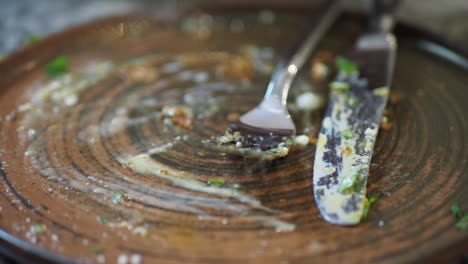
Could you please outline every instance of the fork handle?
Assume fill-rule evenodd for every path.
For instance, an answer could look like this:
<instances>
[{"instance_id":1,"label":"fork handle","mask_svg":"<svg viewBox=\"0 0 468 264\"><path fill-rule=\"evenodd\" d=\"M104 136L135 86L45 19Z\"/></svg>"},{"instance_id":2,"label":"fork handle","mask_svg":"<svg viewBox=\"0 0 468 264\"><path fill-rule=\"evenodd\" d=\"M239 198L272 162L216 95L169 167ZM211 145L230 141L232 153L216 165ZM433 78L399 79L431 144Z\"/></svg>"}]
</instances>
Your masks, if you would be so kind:
<instances>
[{"instance_id":1,"label":"fork handle","mask_svg":"<svg viewBox=\"0 0 468 264\"><path fill-rule=\"evenodd\" d=\"M372 5L371 13L370 28L371 32L388 33L392 31L395 21L394 14L401 1L399 0L373 0Z\"/></svg>"},{"instance_id":2,"label":"fork handle","mask_svg":"<svg viewBox=\"0 0 468 264\"><path fill-rule=\"evenodd\" d=\"M325 12L320 12L319 15L313 17L307 26L305 33L301 34L301 36L282 58L276 66L272 78L269 83L267 91L263 99L262 104L277 107L279 103L282 107L286 107L287 96L293 80L299 70L304 64L311 52L317 45L320 40L336 19L341 9L341 0L334 0L332 1L327 1Z\"/></svg>"}]
</instances>

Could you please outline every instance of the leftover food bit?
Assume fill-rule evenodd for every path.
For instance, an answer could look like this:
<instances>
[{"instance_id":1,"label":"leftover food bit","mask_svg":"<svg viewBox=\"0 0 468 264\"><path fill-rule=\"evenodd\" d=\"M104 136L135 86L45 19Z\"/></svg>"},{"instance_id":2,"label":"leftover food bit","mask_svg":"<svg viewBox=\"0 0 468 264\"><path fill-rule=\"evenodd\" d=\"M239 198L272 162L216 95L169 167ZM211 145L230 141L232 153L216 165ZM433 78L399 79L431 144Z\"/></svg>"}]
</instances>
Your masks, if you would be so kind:
<instances>
[{"instance_id":1,"label":"leftover food bit","mask_svg":"<svg viewBox=\"0 0 468 264\"><path fill-rule=\"evenodd\" d=\"M221 75L227 77L243 79L251 79L254 74L254 67L250 58L246 56L239 56L241 57L236 57L224 61L217 67L216 72Z\"/></svg>"},{"instance_id":2,"label":"leftover food bit","mask_svg":"<svg viewBox=\"0 0 468 264\"><path fill-rule=\"evenodd\" d=\"M350 146L343 146L342 148L341 146L340 152L341 156L347 156L345 157L351 156L354 152L353 148Z\"/></svg>"},{"instance_id":3,"label":"leftover food bit","mask_svg":"<svg viewBox=\"0 0 468 264\"><path fill-rule=\"evenodd\" d=\"M92 248L91 247L91 252L96 255L102 254L106 251L105 250L102 246L96 246Z\"/></svg>"},{"instance_id":4,"label":"leftover food bit","mask_svg":"<svg viewBox=\"0 0 468 264\"><path fill-rule=\"evenodd\" d=\"M182 128L187 129L191 127L193 122L193 116L191 110L187 107L175 105L167 105L163 107L161 115L163 119L166 124L170 124L174 126Z\"/></svg>"},{"instance_id":5,"label":"leftover food bit","mask_svg":"<svg viewBox=\"0 0 468 264\"><path fill-rule=\"evenodd\" d=\"M96 219L98 222L98 223L103 224L107 223L108 221L108 219L106 217L102 216L97 216Z\"/></svg>"},{"instance_id":6,"label":"leftover food bit","mask_svg":"<svg viewBox=\"0 0 468 264\"><path fill-rule=\"evenodd\" d=\"M311 64L310 74L311 78L314 82L321 82L327 79L327 78L329 74L329 65L331 64L333 56L330 52L326 51L320 51L322 52L318 52L316 56L312 59Z\"/></svg>"},{"instance_id":7,"label":"leftover food bit","mask_svg":"<svg viewBox=\"0 0 468 264\"><path fill-rule=\"evenodd\" d=\"M338 77L338 78L352 75L358 75L359 73L358 66L349 60L343 57L337 57L335 61L335 63L337 67L339 76Z\"/></svg>"},{"instance_id":8,"label":"leftover food bit","mask_svg":"<svg viewBox=\"0 0 468 264\"><path fill-rule=\"evenodd\" d=\"M194 15L190 16L183 21L181 25L182 30L188 33L193 35L194 37L199 39L202 40L209 38L211 36L213 27L214 25L214 20L212 16L207 14L197 14L199 15Z\"/></svg>"},{"instance_id":9,"label":"leftover food bit","mask_svg":"<svg viewBox=\"0 0 468 264\"><path fill-rule=\"evenodd\" d=\"M330 83L329 87L332 92L339 93L344 93L349 92L350 88L349 84L346 82L336 81L334 81Z\"/></svg>"},{"instance_id":10,"label":"leftover food bit","mask_svg":"<svg viewBox=\"0 0 468 264\"><path fill-rule=\"evenodd\" d=\"M40 41L41 37L38 35L34 34L32 35L31 35L25 39L23 45L26 46L37 42Z\"/></svg>"},{"instance_id":11,"label":"leftover food bit","mask_svg":"<svg viewBox=\"0 0 468 264\"><path fill-rule=\"evenodd\" d=\"M222 179L212 179L208 180L207 184L213 186L220 186L224 185L225 181Z\"/></svg>"},{"instance_id":12,"label":"leftover food bit","mask_svg":"<svg viewBox=\"0 0 468 264\"><path fill-rule=\"evenodd\" d=\"M455 225L456 228L461 230L465 230L468 229L468 213L463 213L460 208L458 204L455 204L451 206L450 210L454 218L457 222Z\"/></svg>"},{"instance_id":13,"label":"leftover food bit","mask_svg":"<svg viewBox=\"0 0 468 264\"><path fill-rule=\"evenodd\" d=\"M273 71L274 66L273 63L274 55L275 57L274 49L270 47L261 47L254 45L246 45L241 48L241 52L245 57L249 58L255 70L260 73L266 75L270 75Z\"/></svg>"},{"instance_id":14,"label":"leftover food bit","mask_svg":"<svg viewBox=\"0 0 468 264\"><path fill-rule=\"evenodd\" d=\"M458 204L455 204L451 206L450 210L452 214L452 216L456 219L460 219L462 216L463 215L461 210Z\"/></svg>"},{"instance_id":15,"label":"leftover food bit","mask_svg":"<svg viewBox=\"0 0 468 264\"><path fill-rule=\"evenodd\" d=\"M401 103L402 97L401 93L397 92L390 92L389 97L388 99L391 104L398 104L400 101Z\"/></svg>"},{"instance_id":16,"label":"leftover food bit","mask_svg":"<svg viewBox=\"0 0 468 264\"><path fill-rule=\"evenodd\" d=\"M373 90L373 94L378 96L387 97L389 95L389 91L388 87L380 87L378 88L377 88Z\"/></svg>"},{"instance_id":17,"label":"leftover food bit","mask_svg":"<svg viewBox=\"0 0 468 264\"><path fill-rule=\"evenodd\" d=\"M149 83L154 82L157 78L159 74L155 67L150 66L146 65L130 65L132 66L128 66L123 69L124 74L132 81Z\"/></svg>"},{"instance_id":18,"label":"leftover food bit","mask_svg":"<svg viewBox=\"0 0 468 264\"><path fill-rule=\"evenodd\" d=\"M389 121L387 116L383 116L380 124L380 128L385 131L390 131L392 129L393 125L390 121Z\"/></svg>"},{"instance_id":19,"label":"leftover food bit","mask_svg":"<svg viewBox=\"0 0 468 264\"><path fill-rule=\"evenodd\" d=\"M345 139L349 139L353 138L354 134L352 131L353 130L348 129L346 130L341 131L341 136Z\"/></svg>"},{"instance_id":20,"label":"leftover food bit","mask_svg":"<svg viewBox=\"0 0 468 264\"><path fill-rule=\"evenodd\" d=\"M301 110L312 111L316 110L320 108L324 105L325 101L323 97L323 96L317 94L312 92L306 92L296 97L296 104L298 109Z\"/></svg>"},{"instance_id":21,"label":"leftover food bit","mask_svg":"<svg viewBox=\"0 0 468 264\"><path fill-rule=\"evenodd\" d=\"M32 232L36 234L41 233L43 233L47 231L47 227L43 224L39 222L35 222L31 228Z\"/></svg>"},{"instance_id":22,"label":"leftover food bit","mask_svg":"<svg viewBox=\"0 0 468 264\"><path fill-rule=\"evenodd\" d=\"M271 133L266 135L262 135L242 133L239 131L233 131L231 126L223 135L214 138L203 142L209 147L231 154L236 154L248 158L258 158L264 160L272 160L286 156L289 152L289 150L293 142L292 138Z\"/></svg>"},{"instance_id":23,"label":"leftover food bit","mask_svg":"<svg viewBox=\"0 0 468 264\"><path fill-rule=\"evenodd\" d=\"M342 194L346 194L358 192L361 190L362 186L361 181L360 182L361 177L360 176L363 169L362 165L356 168L353 172L348 175L344 175L340 178L340 182L338 188L338 192Z\"/></svg>"},{"instance_id":24,"label":"leftover food bit","mask_svg":"<svg viewBox=\"0 0 468 264\"><path fill-rule=\"evenodd\" d=\"M121 203L124 199L124 194L122 192L118 191L119 192L112 193L112 194L110 198L110 199L112 203L117 204Z\"/></svg>"},{"instance_id":25,"label":"leftover food bit","mask_svg":"<svg viewBox=\"0 0 468 264\"><path fill-rule=\"evenodd\" d=\"M373 205L377 200L380 196L380 194L378 193L374 193L376 194L373 194L368 197L364 198L364 202L363 213L361 219L362 220L367 220L369 212Z\"/></svg>"},{"instance_id":26,"label":"leftover food bit","mask_svg":"<svg viewBox=\"0 0 468 264\"><path fill-rule=\"evenodd\" d=\"M69 69L68 60L66 56L58 56L51 61L45 65L44 70L45 74L51 78L55 78L59 77L68 72Z\"/></svg>"},{"instance_id":27,"label":"leftover food bit","mask_svg":"<svg viewBox=\"0 0 468 264\"><path fill-rule=\"evenodd\" d=\"M298 135L300 136L296 136L293 141L295 145L304 146L308 145L310 142L310 138L306 135Z\"/></svg>"},{"instance_id":28,"label":"leftover food bit","mask_svg":"<svg viewBox=\"0 0 468 264\"><path fill-rule=\"evenodd\" d=\"M189 53L176 56L175 63L179 64L176 69L176 70L171 72L173 73L179 70L183 66L192 66L197 67L201 63L206 62L221 63L225 63L229 61L234 57L230 54L226 52L216 51L218 52L200 53Z\"/></svg>"},{"instance_id":29,"label":"leftover food bit","mask_svg":"<svg viewBox=\"0 0 468 264\"><path fill-rule=\"evenodd\" d=\"M348 104L351 108L355 108L358 104L359 102L359 98L356 96L350 96L348 100Z\"/></svg>"},{"instance_id":30,"label":"leftover food bit","mask_svg":"<svg viewBox=\"0 0 468 264\"><path fill-rule=\"evenodd\" d=\"M321 62L315 61L314 61L311 68L311 76L313 81L320 82L324 80L325 80L328 75L329 70L327 65Z\"/></svg>"},{"instance_id":31,"label":"leftover food bit","mask_svg":"<svg viewBox=\"0 0 468 264\"><path fill-rule=\"evenodd\" d=\"M238 112L231 112L227 114L226 119L226 120L230 122L234 122L238 120L240 117L240 113Z\"/></svg>"},{"instance_id":32,"label":"leftover food bit","mask_svg":"<svg viewBox=\"0 0 468 264\"><path fill-rule=\"evenodd\" d=\"M310 144L316 145L318 141L318 138L317 137L313 137L311 138L310 139Z\"/></svg>"}]
</instances>

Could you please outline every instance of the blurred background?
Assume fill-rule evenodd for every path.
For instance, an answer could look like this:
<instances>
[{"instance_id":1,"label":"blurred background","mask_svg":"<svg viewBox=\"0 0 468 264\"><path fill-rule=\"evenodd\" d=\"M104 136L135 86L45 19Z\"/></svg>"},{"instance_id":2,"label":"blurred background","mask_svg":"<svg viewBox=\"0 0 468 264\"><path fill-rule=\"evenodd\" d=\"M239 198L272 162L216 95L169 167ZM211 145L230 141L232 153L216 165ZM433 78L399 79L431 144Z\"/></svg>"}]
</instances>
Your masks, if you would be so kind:
<instances>
[{"instance_id":1,"label":"blurred background","mask_svg":"<svg viewBox=\"0 0 468 264\"><path fill-rule=\"evenodd\" d=\"M43 36L55 32L60 31L70 26L94 20L103 17L143 10L147 13L158 15L167 15L176 10L190 5L198 1L167 0L44 0L0 0L0 55L6 55L20 46L28 36L35 34ZM398 14L401 20L445 35L456 40L462 44L468 47L468 0L405 0L402 4ZM350 10L362 10L367 8L370 0L348 0L344 2ZM288 4L303 3L312 1L300 0L278 1L274 1ZM238 3L243 2L253 2L244 0L234 1L229 0L224 2ZM272 2L265 0L257 0L256 2Z\"/></svg>"}]
</instances>

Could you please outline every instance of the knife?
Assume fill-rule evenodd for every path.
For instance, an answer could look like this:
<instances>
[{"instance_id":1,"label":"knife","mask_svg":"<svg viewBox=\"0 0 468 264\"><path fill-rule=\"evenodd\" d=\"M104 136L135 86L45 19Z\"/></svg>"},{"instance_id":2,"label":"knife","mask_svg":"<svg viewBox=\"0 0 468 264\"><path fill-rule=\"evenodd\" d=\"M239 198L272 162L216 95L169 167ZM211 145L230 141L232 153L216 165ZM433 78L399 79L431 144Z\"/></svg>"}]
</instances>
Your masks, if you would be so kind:
<instances>
[{"instance_id":1,"label":"knife","mask_svg":"<svg viewBox=\"0 0 468 264\"><path fill-rule=\"evenodd\" d=\"M328 222L339 225L353 225L359 223L362 218L366 196L366 187L372 153L384 109L386 105L394 67L397 42L391 31L394 23L392 13L396 6L398 1L378 1L374 2L373 20L371 18L371 32L360 36L347 57L337 58L338 73L335 79L330 85L330 90L329 102L318 137L313 173L313 190L316 203L323 218Z\"/></svg>"}]
</instances>

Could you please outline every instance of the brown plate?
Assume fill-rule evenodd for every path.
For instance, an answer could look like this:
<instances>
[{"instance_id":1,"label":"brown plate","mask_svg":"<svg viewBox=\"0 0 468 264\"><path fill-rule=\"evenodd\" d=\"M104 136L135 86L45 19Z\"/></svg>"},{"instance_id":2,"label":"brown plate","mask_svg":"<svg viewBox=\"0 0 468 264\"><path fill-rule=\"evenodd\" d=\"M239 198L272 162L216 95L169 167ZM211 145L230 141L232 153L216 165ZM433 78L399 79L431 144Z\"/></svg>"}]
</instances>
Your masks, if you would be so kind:
<instances>
[{"instance_id":1,"label":"brown plate","mask_svg":"<svg viewBox=\"0 0 468 264\"><path fill-rule=\"evenodd\" d=\"M202 27L213 22L211 17L202 16L181 24L137 18L114 18L89 24L55 35L15 53L0 64L0 123L1 197L0 237L4 243L3 251L24 261L124 261L164 263L309 263L367 262L396 263L453 258L467 252L468 232L456 229L448 208L456 202L468 212L468 103L468 80L466 58L455 48L416 30L400 25L397 35L400 44L393 90L402 97L389 105L387 114L393 126L379 135L372 163L368 191L384 194L371 211L367 220L355 227L340 227L329 224L320 219L311 191L311 173L315 146L294 150L285 158L271 162L249 161L215 152L203 147L202 140L221 133L229 122L226 118L230 113L246 111L259 101L267 84L270 64L289 44L306 18L306 12L291 10L276 14L275 27L270 26L271 14L264 12L259 23L257 10L250 9L215 20L221 26L206 30ZM362 16L343 16L323 42L320 49L341 55L363 29ZM174 127L159 114L165 104L190 104L195 118L189 129ZM67 55L72 76L51 80L43 72L44 66L58 55ZM292 91L294 97L311 82L306 68ZM246 52L255 52L261 62L256 69L244 61ZM319 110L310 116L311 129L318 128L321 114ZM218 187L206 184L211 179L222 179L225 183ZM303 114L292 110L296 120L302 120ZM299 122L299 130L307 125Z\"/></svg>"}]
</instances>

